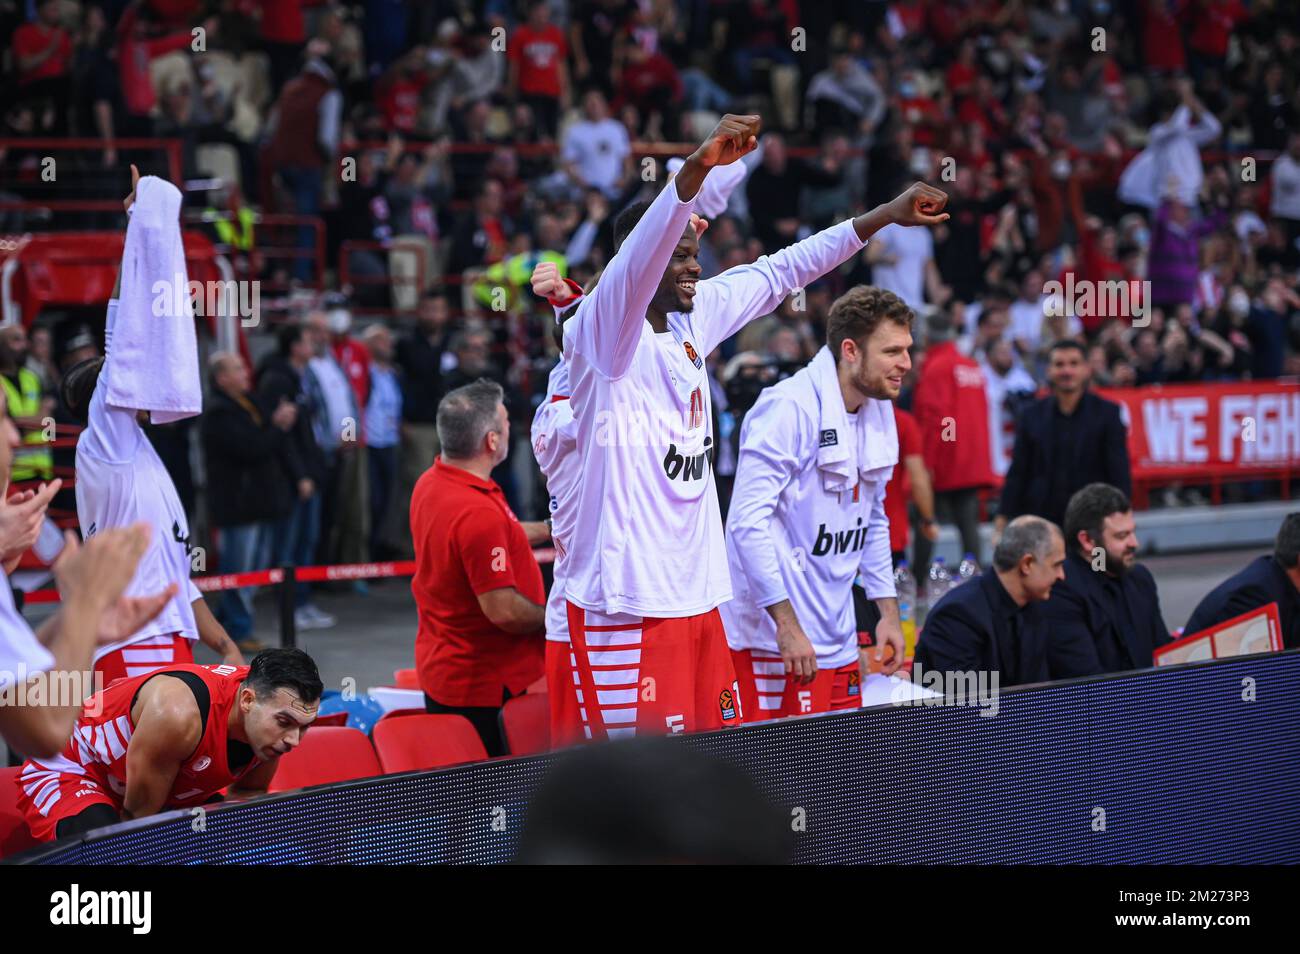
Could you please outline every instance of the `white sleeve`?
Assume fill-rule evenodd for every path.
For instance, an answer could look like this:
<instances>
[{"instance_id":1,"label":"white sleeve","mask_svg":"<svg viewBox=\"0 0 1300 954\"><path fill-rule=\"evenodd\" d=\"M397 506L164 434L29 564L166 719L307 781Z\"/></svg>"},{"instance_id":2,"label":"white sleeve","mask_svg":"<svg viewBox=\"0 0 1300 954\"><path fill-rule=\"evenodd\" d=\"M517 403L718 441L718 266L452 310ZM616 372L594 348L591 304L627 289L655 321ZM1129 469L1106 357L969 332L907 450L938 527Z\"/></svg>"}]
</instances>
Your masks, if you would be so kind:
<instances>
[{"instance_id":1,"label":"white sleeve","mask_svg":"<svg viewBox=\"0 0 1300 954\"><path fill-rule=\"evenodd\" d=\"M187 600L191 605L195 602L204 598L203 592L199 590L191 578L186 580L187 588Z\"/></svg>"},{"instance_id":2,"label":"white sleeve","mask_svg":"<svg viewBox=\"0 0 1300 954\"><path fill-rule=\"evenodd\" d=\"M0 693L8 691L10 687L36 674L50 670L55 664L55 659L46 647L41 644L27 622L18 612L14 605L8 578L0 573L0 586L4 586L4 593L0 597Z\"/></svg>"},{"instance_id":3,"label":"white sleeve","mask_svg":"<svg viewBox=\"0 0 1300 954\"><path fill-rule=\"evenodd\" d=\"M1222 127L1220 122L1214 114L1208 109L1203 109L1198 123L1189 129L1189 133L1195 144L1202 147L1212 143L1222 134Z\"/></svg>"},{"instance_id":4,"label":"white sleeve","mask_svg":"<svg viewBox=\"0 0 1300 954\"><path fill-rule=\"evenodd\" d=\"M90 402L86 432L78 445L78 453L88 453L98 459L111 462L127 462L133 460L143 433L136 419L136 410L107 404L107 394L113 368L112 339L118 308L118 299L111 299L108 304L106 323L105 358Z\"/></svg>"},{"instance_id":5,"label":"white sleeve","mask_svg":"<svg viewBox=\"0 0 1300 954\"><path fill-rule=\"evenodd\" d=\"M701 187L695 209L706 218L712 218L722 214L726 209L731 195L750 173L750 167L742 162L734 162L723 166L714 167L709 173ZM685 163L679 156L668 160L667 167L671 175L675 175Z\"/></svg>"},{"instance_id":6,"label":"white sleeve","mask_svg":"<svg viewBox=\"0 0 1300 954\"><path fill-rule=\"evenodd\" d=\"M741 437L739 458L727 524L727 528L747 580L749 592L758 608L766 608L790 597L781 573L781 563L772 534L772 524L781 493L796 476L801 458L799 416L802 410L790 399L781 400L769 388L745 417Z\"/></svg>"},{"instance_id":7,"label":"white sleeve","mask_svg":"<svg viewBox=\"0 0 1300 954\"><path fill-rule=\"evenodd\" d=\"M886 484L881 482L872 504L867 538L859 568L865 592L868 598L875 599L896 597L897 593L893 577L892 556L890 546L890 526L884 507Z\"/></svg>"},{"instance_id":8,"label":"white sleeve","mask_svg":"<svg viewBox=\"0 0 1300 954\"><path fill-rule=\"evenodd\" d=\"M566 322L565 341L566 355L579 356L607 378L618 379L628 372L637 348L649 305L689 221L696 197L684 202L678 198L676 185L670 182L657 196L607 265L595 289L582 300L575 315Z\"/></svg>"},{"instance_id":9,"label":"white sleeve","mask_svg":"<svg viewBox=\"0 0 1300 954\"><path fill-rule=\"evenodd\" d=\"M739 265L697 284L696 310L708 319L698 323L696 331L703 344L699 353L707 354L750 321L770 313L796 288L803 287L840 265L862 249L866 243L858 237L851 220L846 220L771 255L764 255L751 264Z\"/></svg>"},{"instance_id":10,"label":"white sleeve","mask_svg":"<svg viewBox=\"0 0 1300 954\"><path fill-rule=\"evenodd\" d=\"M1187 132L1190 127L1190 109L1185 105L1180 105L1165 122L1155 124L1148 130L1148 142L1152 145L1161 145L1173 137Z\"/></svg>"}]
</instances>

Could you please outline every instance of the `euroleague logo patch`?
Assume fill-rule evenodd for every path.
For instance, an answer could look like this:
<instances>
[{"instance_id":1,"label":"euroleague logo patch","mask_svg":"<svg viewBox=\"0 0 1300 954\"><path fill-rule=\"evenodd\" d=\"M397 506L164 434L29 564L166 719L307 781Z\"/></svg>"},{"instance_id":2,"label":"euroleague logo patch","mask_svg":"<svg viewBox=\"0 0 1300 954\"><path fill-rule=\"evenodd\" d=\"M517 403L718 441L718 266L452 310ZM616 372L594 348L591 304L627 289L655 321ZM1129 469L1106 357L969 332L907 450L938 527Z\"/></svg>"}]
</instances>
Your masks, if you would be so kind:
<instances>
[{"instance_id":1,"label":"euroleague logo patch","mask_svg":"<svg viewBox=\"0 0 1300 954\"><path fill-rule=\"evenodd\" d=\"M854 670L849 673L847 691L848 696L860 696L860 684L861 680L860 671Z\"/></svg>"},{"instance_id":2,"label":"euroleague logo patch","mask_svg":"<svg viewBox=\"0 0 1300 954\"><path fill-rule=\"evenodd\" d=\"M702 361L692 344L688 341L684 341L683 346L688 359L691 360L695 367L698 369L702 368Z\"/></svg>"},{"instance_id":3,"label":"euroleague logo patch","mask_svg":"<svg viewBox=\"0 0 1300 954\"><path fill-rule=\"evenodd\" d=\"M838 442L837 431L834 429L826 429L821 431L819 447L837 446Z\"/></svg>"},{"instance_id":4,"label":"euroleague logo patch","mask_svg":"<svg viewBox=\"0 0 1300 954\"><path fill-rule=\"evenodd\" d=\"M736 712L733 692L729 689L724 689L720 692L719 699L719 703L722 720L730 720L736 718Z\"/></svg>"}]
</instances>

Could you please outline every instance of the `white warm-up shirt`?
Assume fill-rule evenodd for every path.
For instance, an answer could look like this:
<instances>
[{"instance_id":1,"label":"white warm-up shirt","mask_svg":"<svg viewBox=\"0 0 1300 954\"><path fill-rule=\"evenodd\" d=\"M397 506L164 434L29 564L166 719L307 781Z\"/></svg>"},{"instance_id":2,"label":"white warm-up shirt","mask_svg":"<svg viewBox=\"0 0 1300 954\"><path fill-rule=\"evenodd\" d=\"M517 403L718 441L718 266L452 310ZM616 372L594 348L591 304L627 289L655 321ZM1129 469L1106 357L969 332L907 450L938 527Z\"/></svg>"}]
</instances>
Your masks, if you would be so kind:
<instances>
[{"instance_id":1,"label":"white warm-up shirt","mask_svg":"<svg viewBox=\"0 0 1300 954\"><path fill-rule=\"evenodd\" d=\"M884 499L887 480L861 480L853 492L825 491L817 460L820 436L820 403L813 374L806 368L764 391L746 416L741 435L739 462L728 516L726 542L735 598L720 608L730 648L777 651L776 625L765 608L788 599L823 668L835 668L857 661L859 648L851 585L860 573L869 599L896 597ZM838 392L827 399L843 400Z\"/></svg>"},{"instance_id":2,"label":"white warm-up shirt","mask_svg":"<svg viewBox=\"0 0 1300 954\"><path fill-rule=\"evenodd\" d=\"M0 693L8 691L12 686L25 681L32 676L49 670L55 665L55 659L45 646L40 643L28 622L18 611L14 602L12 589L6 574L0 569Z\"/></svg>"},{"instance_id":3,"label":"white warm-up shirt","mask_svg":"<svg viewBox=\"0 0 1300 954\"><path fill-rule=\"evenodd\" d=\"M178 634L195 641L199 635L191 603L202 596L190 579L190 533L187 518L171 478L136 417L136 410L107 404L108 377L113 373L112 342L118 303L113 299L108 306L105 360L90 403L87 428L79 436L76 451L76 500L81 533L86 539L103 529L126 527L141 521L151 525L152 540L124 594L128 596L154 595L176 582L179 591L158 616L126 640L97 649L94 659L153 635Z\"/></svg>"},{"instance_id":4,"label":"white warm-up shirt","mask_svg":"<svg viewBox=\"0 0 1300 954\"><path fill-rule=\"evenodd\" d=\"M674 180L659 194L607 266L597 286L565 324L565 346L582 468L572 533L556 540L567 550L566 598L581 607L603 613L675 618L706 613L732 597L718 503L710 461L713 450L711 395L704 358L720 343L752 319L771 313L794 288L802 287L857 253L864 245L848 220L780 251L697 283L692 312L668 314L668 331L656 334L644 316L688 222L695 200L680 201Z\"/></svg>"},{"instance_id":5,"label":"white warm-up shirt","mask_svg":"<svg viewBox=\"0 0 1300 954\"><path fill-rule=\"evenodd\" d=\"M562 360L551 372L544 401L535 412L531 432L534 454L547 485L555 555L552 586L547 602L545 620L546 639L553 641L569 643L564 582L568 567L567 554L559 539L571 539L577 488L580 477L580 462L576 452L576 427L568 394L568 368Z\"/></svg>"}]
</instances>

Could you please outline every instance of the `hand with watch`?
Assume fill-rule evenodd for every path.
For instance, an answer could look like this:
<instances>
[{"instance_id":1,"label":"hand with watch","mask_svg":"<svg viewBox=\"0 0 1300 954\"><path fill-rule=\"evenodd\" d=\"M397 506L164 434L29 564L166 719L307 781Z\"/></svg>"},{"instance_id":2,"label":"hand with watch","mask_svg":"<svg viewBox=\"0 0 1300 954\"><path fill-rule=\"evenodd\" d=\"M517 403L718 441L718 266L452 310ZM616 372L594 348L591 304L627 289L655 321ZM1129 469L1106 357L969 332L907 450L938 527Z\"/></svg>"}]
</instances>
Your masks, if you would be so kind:
<instances>
[{"instance_id":1,"label":"hand with watch","mask_svg":"<svg viewBox=\"0 0 1300 954\"><path fill-rule=\"evenodd\" d=\"M928 541L933 542L937 541L940 531L940 526L937 521L932 518L922 518L919 522L918 526L920 532Z\"/></svg>"}]
</instances>

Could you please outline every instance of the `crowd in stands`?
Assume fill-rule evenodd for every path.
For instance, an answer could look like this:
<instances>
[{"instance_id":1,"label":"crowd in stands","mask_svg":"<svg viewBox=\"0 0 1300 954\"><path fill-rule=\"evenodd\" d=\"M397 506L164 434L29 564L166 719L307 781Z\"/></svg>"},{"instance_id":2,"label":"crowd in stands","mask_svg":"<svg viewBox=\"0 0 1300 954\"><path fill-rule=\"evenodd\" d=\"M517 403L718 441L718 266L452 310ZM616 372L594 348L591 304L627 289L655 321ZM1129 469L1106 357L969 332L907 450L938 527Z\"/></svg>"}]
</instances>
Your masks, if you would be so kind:
<instances>
[{"instance_id":1,"label":"crowd in stands","mask_svg":"<svg viewBox=\"0 0 1300 954\"><path fill-rule=\"evenodd\" d=\"M722 486L734 468L737 425L758 386L804 364L822 343L828 305L854 283L886 286L951 336L983 374L994 473L1006 473L1017 408L1046 386L1051 347L1063 337L1080 340L1094 386L1267 379L1300 372L1300 108L1295 10L1286 0L1132 0L1128 2L988 0L480 0L319 0L40 0L0 5L4 84L0 198L40 196L40 149L21 145L24 137L75 136L95 142L84 164L120 176L119 138L150 135L179 140L193 209L210 211L212 236L240 258L241 275L285 290L283 313L250 334L255 367L224 353L211 363L212 399L201 429L207 471L207 522L241 543L235 566L383 557L410 547L402 516L410 489L438 452L433 414L442 393L483 376L503 385L519 448L495 475L521 519L544 516L545 496L526 448L527 427L556 357L551 306L530 294L528 276L546 260L583 285L613 254L613 219L624 206L661 188L675 143L696 143L722 112L760 112L766 131L746 181L700 242L704 279L887 200L916 178L948 191L952 220L932 230L884 230L855 261L786 302L708 357L723 444L714 463ZM88 346L83 327L34 329L29 366L53 396L59 372ZM316 268L312 228L290 237L300 257L263 255L256 213L320 216L325 230L323 269ZM1133 303L1064 310L1052 283L1137 283L1150 282L1136 325ZM247 492L220 476L260 452L267 492ZM190 482L183 440L158 430L159 443L171 442L183 497ZM926 324L917 323L914 379L925 376ZM303 592L303 625L329 623ZM4 375L18 383L4 338Z\"/></svg>"}]
</instances>

